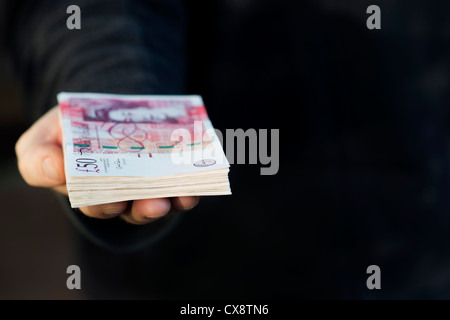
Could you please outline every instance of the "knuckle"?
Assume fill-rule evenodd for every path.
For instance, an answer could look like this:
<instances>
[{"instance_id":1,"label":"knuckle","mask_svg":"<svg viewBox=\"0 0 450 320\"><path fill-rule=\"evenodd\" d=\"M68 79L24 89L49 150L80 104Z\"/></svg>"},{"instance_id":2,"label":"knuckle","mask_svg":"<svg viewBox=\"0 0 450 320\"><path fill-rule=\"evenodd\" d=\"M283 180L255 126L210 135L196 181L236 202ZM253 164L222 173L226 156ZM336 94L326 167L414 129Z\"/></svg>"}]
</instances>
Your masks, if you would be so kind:
<instances>
[{"instance_id":1,"label":"knuckle","mask_svg":"<svg viewBox=\"0 0 450 320\"><path fill-rule=\"evenodd\" d=\"M23 144L24 135L26 134L22 134L16 142L15 145L15 151L16 155L19 155L19 151L20 151Z\"/></svg>"},{"instance_id":2,"label":"knuckle","mask_svg":"<svg viewBox=\"0 0 450 320\"><path fill-rule=\"evenodd\" d=\"M29 134L29 130L28 130L23 133L22 134L16 142L15 147L15 152L18 157L23 153L23 149L26 144L26 141Z\"/></svg>"},{"instance_id":3,"label":"knuckle","mask_svg":"<svg viewBox=\"0 0 450 320\"><path fill-rule=\"evenodd\" d=\"M18 159L18 169L20 174L25 182L29 185L34 187L38 187L39 185L35 179L34 179L29 175L25 161L21 159Z\"/></svg>"}]
</instances>

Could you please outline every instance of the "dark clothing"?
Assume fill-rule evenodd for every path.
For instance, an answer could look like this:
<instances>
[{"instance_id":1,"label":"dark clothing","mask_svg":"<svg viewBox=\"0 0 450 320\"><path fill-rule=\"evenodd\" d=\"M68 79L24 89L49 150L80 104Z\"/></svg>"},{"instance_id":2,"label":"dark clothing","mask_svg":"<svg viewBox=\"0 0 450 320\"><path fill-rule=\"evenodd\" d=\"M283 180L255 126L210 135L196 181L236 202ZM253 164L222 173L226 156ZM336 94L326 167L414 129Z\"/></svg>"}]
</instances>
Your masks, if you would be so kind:
<instances>
[{"instance_id":1,"label":"dark clothing","mask_svg":"<svg viewBox=\"0 0 450 320\"><path fill-rule=\"evenodd\" d=\"M39 1L26 0L22 1L1 1L0 12L4 15L1 20L6 24L6 40L24 85L26 102L32 104L37 116L41 115L44 110L56 105L56 94L62 91L75 92L106 92L148 94L183 94L186 90L186 13L182 0L153 0L149 1L105 0L83 0L75 2L81 9L82 30L69 30L66 26L66 21L69 16L65 11L74 1L55 1L49 0Z\"/></svg>"},{"instance_id":2,"label":"dark clothing","mask_svg":"<svg viewBox=\"0 0 450 320\"><path fill-rule=\"evenodd\" d=\"M81 8L82 30L69 30L66 26L66 21L69 16L65 11L74 1L26 1L2 1L0 5L1 19L4 30L3 37L14 61L17 71L24 86L24 101L27 106L32 106L29 113L34 121L47 110L56 105L56 94L62 91L71 92L94 92L136 94L182 94L186 92L186 12L181 0L131 1L89 0L75 2ZM160 233L174 223L174 216L166 217L154 224L139 227L126 223L119 218L107 222L87 217L74 209L68 216L88 238L105 247L116 250L128 250L141 248L159 237Z\"/></svg>"}]
</instances>

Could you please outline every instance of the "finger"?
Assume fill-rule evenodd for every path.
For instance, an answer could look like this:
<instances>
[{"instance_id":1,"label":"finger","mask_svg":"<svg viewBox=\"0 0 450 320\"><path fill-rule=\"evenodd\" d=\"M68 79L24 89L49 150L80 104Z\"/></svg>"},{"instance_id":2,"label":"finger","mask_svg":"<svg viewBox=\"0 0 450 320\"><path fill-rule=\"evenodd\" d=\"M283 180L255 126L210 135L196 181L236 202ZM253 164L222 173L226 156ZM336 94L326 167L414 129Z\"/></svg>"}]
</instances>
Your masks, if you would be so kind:
<instances>
[{"instance_id":1,"label":"finger","mask_svg":"<svg viewBox=\"0 0 450 320\"><path fill-rule=\"evenodd\" d=\"M62 145L62 130L61 125L59 119L59 107L54 107L45 114L28 129L19 139L16 145L16 152L18 156L31 146L36 145L51 144Z\"/></svg>"},{"instance_id":2,"label":"finger","mask_svg":"<svg viewBox=\"0 0 450 320\"><path fill-rule=\"evenodd\" d=\"M34 124L21 136L16 144L16 152L18 160L19 171L26 182L32 186L49 187L59 186L65 183L63 156L61 145L61 129L58 118L58 108L53 108L42 117Z\"/></svg>"},{"instance_id":3,"label":"finger","mask_svg":"<svg viewBox=\"0 0 450 320\"><path fill-rule=\"evenodd\" d=\"M171 207L170 200L165 198L159 198L157 199L153 199L135 200L133 201L130 213L130 221L140 224L152 222L159 218L163 217L165 215L170 211Z\"/></svg>"},{"instance_id":4,"label":"finger","mask_svg":"<svg viewBox=\"0 0 450 320\"><path fill-rule=\"evenodd\" d=\"M123 213L118 217L122 218L125 221L131 224L137 225L141 225L150 223L159 219L160 218L149 218L144 222L142 222L135 220L131 214L131 210L126 211L128 212Z\"/></svg>"},{"instance_id":5,"label":"finger","mask_svg":"<svg viewBox=\"0 0 450 320\"><path fill-rule=\"evenodd\" d=\"M65 183L64 165L63 154L61 147L55 145L49 144L47 145L40 145L32 146L24 151L18 158L18 167L21 174L25 181L31 186L46 187L54 187L62 185Z\"/></svg>"},{"instance_id":6,"label":"finger","mask_svg":"<svg viewBox=\"0 0 450 320\"><path fill-rule=\"evenodd\" d=\"M117 202L115 203L111 203L99 205L83 207L79 209L86 215L90 217L104 219L114 218L122 213L127 209L128 203L126 202Z\"/></svg>"},{"instance_id":7,"label":"finger","mask_svg":"<svg viewBox=\"0 0 450 320\"><path fill-rule=\"evenodd\" d=\"M199 202L199 197L195 196L187 196L183 197L176 197L171 199L172 206L173 208L185 211L185 210L189 210L195 207Z\"/></svg>"},{"instance_id":8,"label":"finger","mask_svg":"<svg viewBox=\"0 0 450 320\"><path fill-rule=\"evenodd\" d=\"M59 193L63 194L67 196L68 194L67 186L64 184L59 186L53 187L53 190L57 191Z\"/></svg>"}]
</instances>

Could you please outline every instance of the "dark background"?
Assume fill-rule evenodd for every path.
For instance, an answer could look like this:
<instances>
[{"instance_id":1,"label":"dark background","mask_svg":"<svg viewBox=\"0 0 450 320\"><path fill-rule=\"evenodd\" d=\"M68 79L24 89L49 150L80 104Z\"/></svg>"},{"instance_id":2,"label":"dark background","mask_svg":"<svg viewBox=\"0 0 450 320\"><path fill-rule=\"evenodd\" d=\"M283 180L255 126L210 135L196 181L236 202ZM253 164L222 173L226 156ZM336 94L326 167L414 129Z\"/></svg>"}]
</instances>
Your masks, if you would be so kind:
<instances>
[{"instance_id":1,"label":"dark background","mask_svg":"<svg viewBox=\"0 0 450 320\"><path fill-rule=\"evenodd\" d=\"M189 56L190 92L203 95L212 123L223 132L228 128L280 129L280 170L276 176L260 176L260 165L233 165L229 174L233 196L204 198L198 207L186 214L168 238L145 250L128 254L112 253L83 240L65 217L60 204L50 191L26 186L16 171L13 149L16 139L29 124L23 112L21 91L6 57L1 59L1 130L3 141L0 200L3 205L0 227L0 299L179 298L268 298L445 299L450 297L449 57L450 21L446 16L450 7L445 1L307 1L227 0L190 3ZM82 271L82 291L68 291L65 285L67 265L78 264ZM382 30L368 30L366 8L377 3L382 11ZM381 290L368 291L366 268L373 264L381 267Z\"/></svg>"}]
</instances>

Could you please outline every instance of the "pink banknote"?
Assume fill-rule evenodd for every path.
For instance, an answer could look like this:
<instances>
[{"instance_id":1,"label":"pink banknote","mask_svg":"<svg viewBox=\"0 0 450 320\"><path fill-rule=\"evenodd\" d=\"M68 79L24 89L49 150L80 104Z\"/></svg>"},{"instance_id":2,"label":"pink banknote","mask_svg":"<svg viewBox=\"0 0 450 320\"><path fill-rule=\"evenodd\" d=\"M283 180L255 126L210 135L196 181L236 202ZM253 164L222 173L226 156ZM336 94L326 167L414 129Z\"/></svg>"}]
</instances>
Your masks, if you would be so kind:
<instances>
[{"instance_id":1,"label":"pink banknote","mask_svg":"<svg viewBox=\"0 0 450 320\"><path fill-rule=\"evenodd\" d=\"M208 145L208 137L204 133L204 127L200 128L204 134L195 136L195 126L204 126L205 120L209 122L207 113L202 100L199 96L129 96L131 97L96 94L68 94L62 93L58 97L61 110L63 123L70 123L70 128L64 128L70 131L67 137L73 145L73 152L83 154L88 153L95 154L134 153L139 155L143 154L148 155L172 152L175 148L198 147L204 147ZM182 128L188 130L192 138L186 141L172 141L171 136L174 130Z\"/></svg>"}]
</instances>

